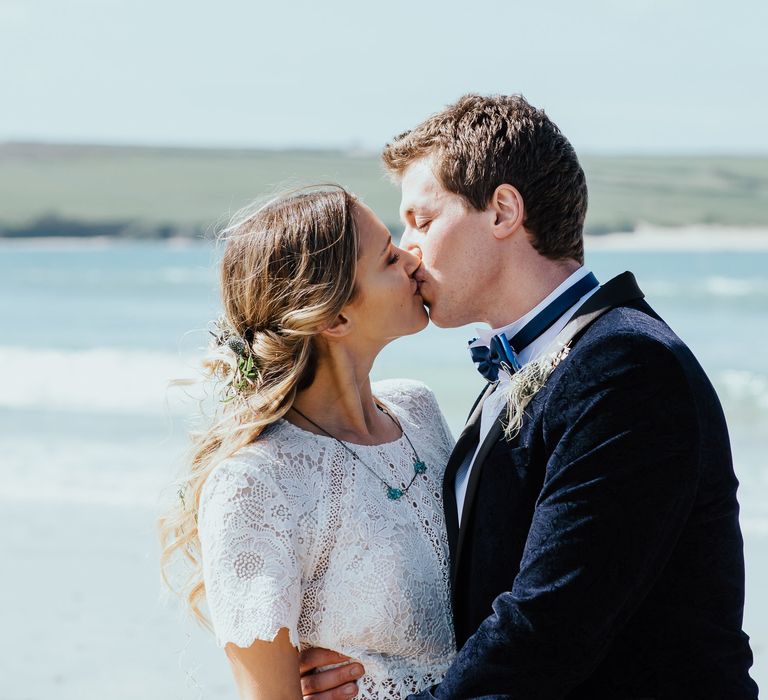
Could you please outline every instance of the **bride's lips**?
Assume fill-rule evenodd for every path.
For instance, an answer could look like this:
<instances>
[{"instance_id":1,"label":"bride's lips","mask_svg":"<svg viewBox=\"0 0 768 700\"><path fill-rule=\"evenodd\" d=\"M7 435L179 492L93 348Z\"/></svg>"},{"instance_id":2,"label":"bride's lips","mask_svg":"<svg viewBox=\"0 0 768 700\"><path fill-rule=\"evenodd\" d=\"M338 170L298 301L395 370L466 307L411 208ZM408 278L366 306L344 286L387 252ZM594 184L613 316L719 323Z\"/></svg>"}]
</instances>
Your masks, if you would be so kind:
<instances>
[{"instance_id":1,"label":"bride's lips","mask_svg":"<svg viewBox=\"0 0 768 700\"><path fill-rule=\"evenodd\" d=\"M416 294L420 297L420 301L426 306L429 306L430 303L428 299L424 296L422 288L427 281L422 280L417 282L417 290Z\"/></svg>"},{"instance_id":2,"label":"bride's lips","mask_svg":"<svg viewBox=\"0 0 768 700\"><path fill-rule=\"evenodd\" d=\"M416 289L415 293L422 297L422 301L427 302L423 299L422 288L426 281L423 268L421 264L413 274L412 277L416 284Z\"/></svg>"}]
</instances>

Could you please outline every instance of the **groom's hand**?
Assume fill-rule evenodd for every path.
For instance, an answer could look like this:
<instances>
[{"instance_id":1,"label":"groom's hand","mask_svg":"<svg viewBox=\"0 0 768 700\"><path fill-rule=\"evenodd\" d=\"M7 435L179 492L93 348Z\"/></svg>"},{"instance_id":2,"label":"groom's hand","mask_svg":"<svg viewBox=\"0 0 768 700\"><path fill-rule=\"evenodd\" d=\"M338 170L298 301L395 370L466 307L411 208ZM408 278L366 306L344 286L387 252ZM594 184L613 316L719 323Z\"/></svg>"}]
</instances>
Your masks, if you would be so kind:
<instances>
[{"instance_id":1,"label":"groom's hand","mask_svg":"<svg viewBox=\"0 0 768 700\"><path fill-rule=\"evenodd\" d=\"M356 696L358 691L356 680L364 675L364 667L358 662L353 662L350 658L333 651L321 648L310 648L301 652L299 660L300 664L301 683L303 697L308 700L345 700ZM322 671L317 671L320 667L342 664L334 668Z\"/></svg>"}]
</instances>

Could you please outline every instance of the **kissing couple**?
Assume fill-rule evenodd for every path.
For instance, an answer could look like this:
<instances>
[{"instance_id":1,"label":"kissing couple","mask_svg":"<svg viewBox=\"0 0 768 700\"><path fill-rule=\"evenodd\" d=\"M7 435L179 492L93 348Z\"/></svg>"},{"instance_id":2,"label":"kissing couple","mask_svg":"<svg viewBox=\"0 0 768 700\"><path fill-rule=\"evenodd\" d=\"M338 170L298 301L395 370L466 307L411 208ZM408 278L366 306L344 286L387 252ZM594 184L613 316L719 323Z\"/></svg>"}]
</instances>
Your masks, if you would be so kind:
<instances>
[{"instance_id":1,"label":"kissing couple","mask_svg":"<svg viewBox=\"0 0 768 700\"><path fill-rule=\"evenodd\" d=\"M570 143L546 114L519 96L466 96L395 139L383 151L384 165L401 187L404 233L397 245L373 210L340 187L316 187L286 194L240 217L226 230L220 280L223 309L205 365L220 395L213 421L197 435L175 507L161 521L164 567L180 552L192 563L190 578L182 592L193 613L212 628L231 665L240 698L250 700L358 698L469 699L751 700L757 698L748 636L743 632L744 565L735 478L724 415L714 389L692 353L646 302L631 272L600 281L584 266L585 175ZM470 343L470 353L485 383L455 444L431 389L412 378L371 383L368 375L378 354L391 340L421 331L429 321L445 329L480 321L492 328Z\"/></svg>"}]
</instances>

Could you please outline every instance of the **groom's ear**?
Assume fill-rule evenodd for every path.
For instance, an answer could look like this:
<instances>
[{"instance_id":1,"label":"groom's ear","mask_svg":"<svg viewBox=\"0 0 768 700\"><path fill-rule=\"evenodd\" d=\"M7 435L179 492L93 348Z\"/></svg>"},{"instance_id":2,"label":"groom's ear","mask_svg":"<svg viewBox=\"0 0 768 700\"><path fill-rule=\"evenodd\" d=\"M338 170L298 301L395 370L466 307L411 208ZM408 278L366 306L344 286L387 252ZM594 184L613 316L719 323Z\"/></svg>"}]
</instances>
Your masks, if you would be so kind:
<instances>
[{"instance_id":1,"label":"groom's ear","mask_svg":"<svg viewBox=\"0 0 768 700\"><path fill-rule=\"evenodd\" d=\"M521 194L514 186L507 184L500 184L493 193L489 206L493 209L495 216L493 233L495 238L500 239L506 238L513 234L523 226L524 218L524 202Z\"/></svg>"}]
</instances>

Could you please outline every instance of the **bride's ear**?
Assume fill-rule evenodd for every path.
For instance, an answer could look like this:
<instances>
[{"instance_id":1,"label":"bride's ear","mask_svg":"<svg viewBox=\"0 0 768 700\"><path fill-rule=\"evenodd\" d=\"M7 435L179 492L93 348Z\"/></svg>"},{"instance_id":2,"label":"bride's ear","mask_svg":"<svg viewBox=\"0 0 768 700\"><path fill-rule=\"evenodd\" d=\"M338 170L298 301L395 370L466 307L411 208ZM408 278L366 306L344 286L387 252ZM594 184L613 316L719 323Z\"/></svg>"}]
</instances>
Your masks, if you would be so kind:
<instances>
[{"instance_id":1,"label":"bride's ear","mask_svg":"<svg viewBox=\"0 0 768 700\"><path fill-rule=\"evenodd\" d=\"M524 202L521 194L514 186L507 184L502 184L497 187L492 196L490 206L495 211L495 220L493 226L493 236L500 240L508 237L517 231L523 226L524 218Z\"/></svg>"},{"instance_id":2,"label":"bride's ear","mask_svg":"<svg viewBox=\"0 0 768 700\"><path fill-rule=\"evenodd\" d=\"M340 313L333 322L333 323L321 332L320 335L328 339L338 339L350 333L352 324L350 319L347 315Z\"/></svg>"}]
</instances>

